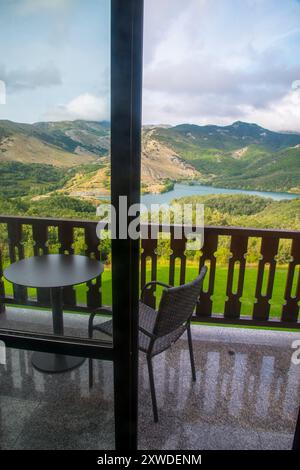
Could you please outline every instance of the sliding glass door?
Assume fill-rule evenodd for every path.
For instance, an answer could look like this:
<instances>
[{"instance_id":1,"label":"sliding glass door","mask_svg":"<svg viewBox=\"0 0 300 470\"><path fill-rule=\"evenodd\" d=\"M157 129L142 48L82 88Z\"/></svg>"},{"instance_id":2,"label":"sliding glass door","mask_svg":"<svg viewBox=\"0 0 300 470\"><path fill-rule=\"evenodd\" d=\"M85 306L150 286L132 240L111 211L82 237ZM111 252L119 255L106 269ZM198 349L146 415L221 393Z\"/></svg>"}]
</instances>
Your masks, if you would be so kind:
<instances>
[{"instance_id":1,"label":"sliding glass door","mask_svg":"<svg viewBox=\"0 0 300 470\"><path fill-rule=\"evenodd\" d=\"M0 119L0 277L0 345L1 349L0 380L1 384L0 403L3 429L1 448L98 449L135 449L137 440L137 317L139 244L137 240L111 238L100 233L98 223L105 214L104 208L112 202L119 215L119 196L126 196L130 204L139 202L140 186L141 67L143 1L102 0L47 2L20 0L1 4L0 29L0 76L1 84ZM95 317L94 322L99 323L113 319L113 337L95 331L91 340L88 325L90 314L104 304L113 308ZM125 213L125 226L131 221ZM9 410L19 410L16 415Z\"/></svg>"}]
</instances>

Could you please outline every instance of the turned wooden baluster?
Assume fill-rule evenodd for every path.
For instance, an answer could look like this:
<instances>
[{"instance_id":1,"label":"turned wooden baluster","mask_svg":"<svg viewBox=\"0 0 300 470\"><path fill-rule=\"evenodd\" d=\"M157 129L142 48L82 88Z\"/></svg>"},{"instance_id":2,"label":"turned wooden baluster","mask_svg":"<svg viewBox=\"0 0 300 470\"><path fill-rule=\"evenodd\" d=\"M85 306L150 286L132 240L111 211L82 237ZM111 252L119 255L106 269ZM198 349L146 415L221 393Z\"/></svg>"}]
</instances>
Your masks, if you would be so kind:
<instances>
[{"instance_id":1,"label":"turned wooden baluster","mask_svg":"<svg viewBox=\"0 0 300 470\"><path fill-rule=\"evenodd\" d=\"M169 284L174 286L175 282L175 268L176 260L180 258L180 281L179 279L180 284L185 284L186 268L186 257L185 252L187 240L184 235L179 239L174 239L174 227L171 227L171 238L170 247L172 252L170 256L169 279Z\"/></svg>"},{"instance_id":2,"label":"turned wooden baluster","mask_svg":"<svg viewBox=\"0 0 300 470\"><path fill-rule=\"evenodd\" d=\"M148 233L148 238L142 238L141 247L142 247L141 260L141 288L146 284L147 276L147 259L151 258L151 281L157 280L157 246L158 242L157 237L157 233L152 239L150 231L151 227L149 225L147 229ZM147 289L144 295L144 299L145 303L153 308L156 308L155 286L151 286L151 288Z\"/></svg>"},{"instance_id":3,"label":"turned wooden baluster","mask_svg":"<svg viewBox=\"0 0 300 470\"><path fill-rule=\"evenodd\" d=\"M216 262L215 252L217 251L218 243L218 234L207 233L205 232L204 244L202 250L202 255L200 261L200 269L204 266L205 262L209 260L210 261L209 272L207 273L208 279L208 287L207 291L202 290L200 297L200 301L196 308L196 317L211 317L212 313L212 301L211 296L213 295L214 289L215 280Z\"/></svg>"},{"instance_id":4,"label":"turned wooden baluster","mask_svg":"<svg viewBox=\"0 0 300 470\"><path fill-rule=\"evenodd\" d=\"M73 246L74 240L74 235L73 231L75 226L69 224L62 221L58 226L58 239L60 244L59 253L62 254L67 254L71 255L74 254L74 250ZM63 305L70 307L76 305L76 294L75 290L72 285L67 287L63 288Z\"/></svg>"},{"instance_id":5,"label":"turned wooden baluster","mask_svg":"<svg viewBox=\"0 0 300 470\"><path fill-rule=\"evenodd\" d=\"M95 259L100 260L100 256L99 245L101 251L101 242L98 237L96 231L96 224L88 224L85 228L85 242L86 246L85 255L91 258ZM87 293L87 306L91 308L96 308L101 306L102 304L101 280L101 276L99 276L94 280L90 281L86 283L88 288Z\"/></svg>"},{"instance_id":6,"label":"turned wooden baluster","mask_svg":"<svg viewBox=\"0 0 300 470\"><path fill-rule=\"evenodd\" d=\"M228 298L225 303L225 309L224 314L225 318L240 318L241 305L240 298L242 296L244 283L245 272L245 268L246 262L245 255L247 251L248 243L248 237L244 237L236 235L231 237L230 250L232 255L229 261L227 282L226 295ZM239 263L239 270L238 277L237 288L236 292L233 292L234 269L237 269L236 263Z\"/></svg>"},{"instance_id":7,"label":"turned wooden baluster","mask_svg":"<svg viewBox=\"0 0 300 470\"><path fill-rule=\"evenodd\" d=\"M272 296L274 281L276 266L276 262L275 257L278 251L279 239L277 236L276 238L270 237L262 238L261 251L262 260L261 258L258 265L258 273L256 286L256 290L255 294L256 300L254 304L253 315L253 319L258 320L265 321L269 319L270 306L269 302ZM269 273L267 285L266 294L264 295L262 294L262 290L264 275L265 265L269 263Z\"/></svg>"},{"instance_id":8,"label":"turned wooden baluster","mask_svg":"<svg viewBox=\"0 0 300 470\"><path fill-rule=\"evenodd\" d=\"M22 243L22 223L17 220L11 220L8 224L9 253L10 262L13 263L19 260L24 259L24 247ZM18 286L13 283L13 288L14 298L16 301L16 303L21 302L21 303L26 302L28 297L27 292L27 288L22 286Z\"/></svg>"},{"instance_id":9,"label":"turned wooden baluster","mask_svg":"<svg viewBox=\"0 0 300 470\"><path fill-rule=\"evenodd\" d=\"M292 259L289 264L285 292L285 303L282 309L282 321L293 322L297 322L299 313L300 289L300 269L299 271L298 278L296 284L295 296L292 296L292 290L294 282L295 270L296 266L300 264L300 239L293 239L292 244L291 253Z\"/></svg>"},{"instance_id":10,"label":"turned wooden baluster","mask_svg":"<svg viewBox=\"0 0 300 470\"><path fill-rule=\"evenodd\" d=\"M36 221L32 226L32 233L34 244L33 248L35 256L46 255L49 253L49 249L47 245L48 237L48 228L47 224L39 221ZM37 288L37 301L43 304L50 305L50 290L47 288Z\"/></svg>"}]
</instances>

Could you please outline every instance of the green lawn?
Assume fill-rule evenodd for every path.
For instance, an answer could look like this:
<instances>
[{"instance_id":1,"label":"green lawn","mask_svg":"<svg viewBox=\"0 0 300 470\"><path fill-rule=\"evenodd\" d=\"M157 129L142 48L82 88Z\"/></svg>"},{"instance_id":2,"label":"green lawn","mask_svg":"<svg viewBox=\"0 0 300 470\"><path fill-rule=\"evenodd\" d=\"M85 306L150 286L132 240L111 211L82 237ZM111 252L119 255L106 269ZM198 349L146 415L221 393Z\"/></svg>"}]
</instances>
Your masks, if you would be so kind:
<instances>
[{"instance_id":1,"label":"green lawn","mask_svg":"<svg viewBox=\"0 0 300 470\"><path fill-rule=\"evenodd\" d=\"M287 267L277 267L276 272L273 294L271 301L271 316L279 316L284 299L284 291L287 273ZM247 316L251 314L255 297L254 297L257 273L256 267L248 267L246 271L243 297L241 298L242 304L242 314ZM213 296L213 313L220 313L224 312L225 297L227 277L227 267L221 266L216 269L215 290ZM112 296L111 287L111 272L109 267L106 267L102 278L102 286L103 304L111 305ZM158 266L157 279L167 283L169 282L169 269L167 265ZM198 270L196 265L188 265L186 271L186 280L189 281L193 279L197 276ZM76 287L78 302L85 302L86 285L81 285ZM5 287L7 294L12 294L12 285L5 280ZM35 289L30 289L28 294L35 296ZM150 280L150 270L147 274L147 281ZM208 278L207 276L204 285L205 290ZM160 295L160 291L158 291L158 299Z\"/></svg>"},{"instance_id":2,"label":"green lawn","mask_svg":"<svg viewBox=\"0 0 300 470\"><path fill-rule=\"evenodd\" d=\"M276 269L276 274L274 284L273 296L270 302L271 306L271 316L279 316L281 312L281 308L284 301L284 291L287 273L287 267L280 267ZM251 314L255 297L255 290L257 274L257 269L254 267L248 267L246 271L243 296L241 299L242 305L242 314L247 315ZM213 313L224 313L224 306L226 298L227 267L218 267L216 271L215 288L213 296ZM103 304L111 304L111 274L108 270L104 272L102 280ZM169 270L168 266L158 266L157 279L167 283L169 282ZM194 280L198 273L198 267L192 266L187 266L186 273L186 281ZM150 280L150 269L147 273L147 280ZM208 276L204 284L204 290L206 288L208 281ZM160 297L160 290L157 295Z\"/></svg>"}]
</instances>

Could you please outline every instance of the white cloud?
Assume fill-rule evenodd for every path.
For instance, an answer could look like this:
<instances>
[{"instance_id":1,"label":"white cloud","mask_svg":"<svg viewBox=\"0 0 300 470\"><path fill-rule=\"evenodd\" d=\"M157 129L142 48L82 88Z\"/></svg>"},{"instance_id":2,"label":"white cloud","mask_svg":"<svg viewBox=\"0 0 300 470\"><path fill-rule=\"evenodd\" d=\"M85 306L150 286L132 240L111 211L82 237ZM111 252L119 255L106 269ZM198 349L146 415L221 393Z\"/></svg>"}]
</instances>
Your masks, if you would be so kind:
<instances>
[{"instance_id":1,"label":"white cloud","mask_svg":"<svg viewBox=\"0 0 300 470\"><path fill-rule=\"evenodd\" d=\"M278 112L280 116L286 116L290 108L288 123L295 129L300 130L300 125L294 97L291 93L291 84L300 78L299 48L300 44L299 24L300 20L300 4L294 0L279 1L275 0L244 0L240 2L231 0L188 0L181 2L166 0L148 0L145 5L144 104L144 123L175 123L185 122L226 124L238 119L245 120L252 116L273 128L283 128L284 119L272 114ZM164 6L161 19L158 13L162 4Z\"/></svg>"},{"instance_id":2,"label":"white cloud","mask_svg":"<svg viewBox=\"0 0 300 470\"><path fill-rule=\"evenodd\" d=\"M45 119L54 121L65 120L83 119L84 120L109 120L109 102L108 97L98 97L88 93L79 95L66 104L62 104L51 110L46 113L44 117Z\"/></svg>"},{"instance_id":3,"label":"white cloud","mask_svg":"<svg viewBox=\"0 0 300 470\"><path fill-rule=\"evenodd\" d=\"M268 108L259 110L252 107L246 108L243 110L246 120L250 122L257 122L267 128L278 130L300 131L300 89L288 92L281 100L279 100L271 104Z\"/></svg>"},{"instance_id":4,"label":"white cloud","mask_svg":"<svg viewBox=\"0 0 300 470\"><path fill-rule=\"evenodd\" d=\"M300 87L300 80L295 80L292 84L292 89L295 90L299 89Z\"/></svg>"},{"instance_id":5,"label":"white cloud","mask_svg":"<svg viewBox=\"0 0 300 470\"><path fill-rule=\"evenodd\" d=\"M208 94L203 97L194 97L190 95L183 95L176 97L162 93L144 92L144 106L147 110L147 122L156 124L163 123L179 124L185 122L191 123L228 125L237 120L257 123L266 128L281 131L300 131L300 89L290 91L285 95L279 99L262 108L249 105L237 105L233 106L229 98L225 95L216 100L215 96Z\"/></svg>"},{"instance_id":6,"label":"white cloud","mask_svg":"<svg viewBox=\"0 0 300 470\"><path fill-rule=\"evenodd\" d=\"M53 63L48 63L35 68L27 69L29 68L18 68L7 70L4 66L0 64L0 78L6 83L7 91L10 92L14 92L26 90L34 90L43 87L49 87L59 85L61 85L62 81L61 75L59 70Z\"/></svg>"},{"instance_id":7,"label":"white cloud","mask_svg":"<svg viewBox=\"0 0 300 470\"><path fill-rule=\"evenodd\" d=\"M0 106L1 104L5 105L6 103L6 85L4 81L2 80L0 80Z\"/></svg>"}]
</instances>

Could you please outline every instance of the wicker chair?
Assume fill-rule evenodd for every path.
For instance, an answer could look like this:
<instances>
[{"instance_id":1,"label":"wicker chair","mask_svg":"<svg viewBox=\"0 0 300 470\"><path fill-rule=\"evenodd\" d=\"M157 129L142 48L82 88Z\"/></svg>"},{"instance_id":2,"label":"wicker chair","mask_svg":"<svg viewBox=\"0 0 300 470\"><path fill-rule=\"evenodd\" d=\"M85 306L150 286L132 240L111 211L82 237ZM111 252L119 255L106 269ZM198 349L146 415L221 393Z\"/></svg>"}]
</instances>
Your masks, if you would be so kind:
<instances>
[{"instance_id":1,"label":"wicker chair","mask_svg":"<svg viewBox=\"0 0 300 470\"><path fill-rule=\"evenodd\" d=\"M153 281L146 284L142 290L139 312L139 349L145 353L147 357L154 421L158 422L158 414L153 371L152 362L153 357L167 349L180 338L185 331L187 332L191 366L193 380L196 381L196 377L190 323L192 315L198 300L207 268L204 266L201 270L199 276L192 282L176 287L172 287L168 285L157 281ZM143 301L146 290L154 285L159 285L164 287L159 307L157 311L147 305ZM112 337L113 331L112 320L95 325L93 323L95 316L100 311L108 311L108 308L104 307L92 313L89 319L89 337L92 338L94 329ZM92 359L89 360L89 372L90 388L93 383L93 372Z\"/></svg>"}]
</instances>

